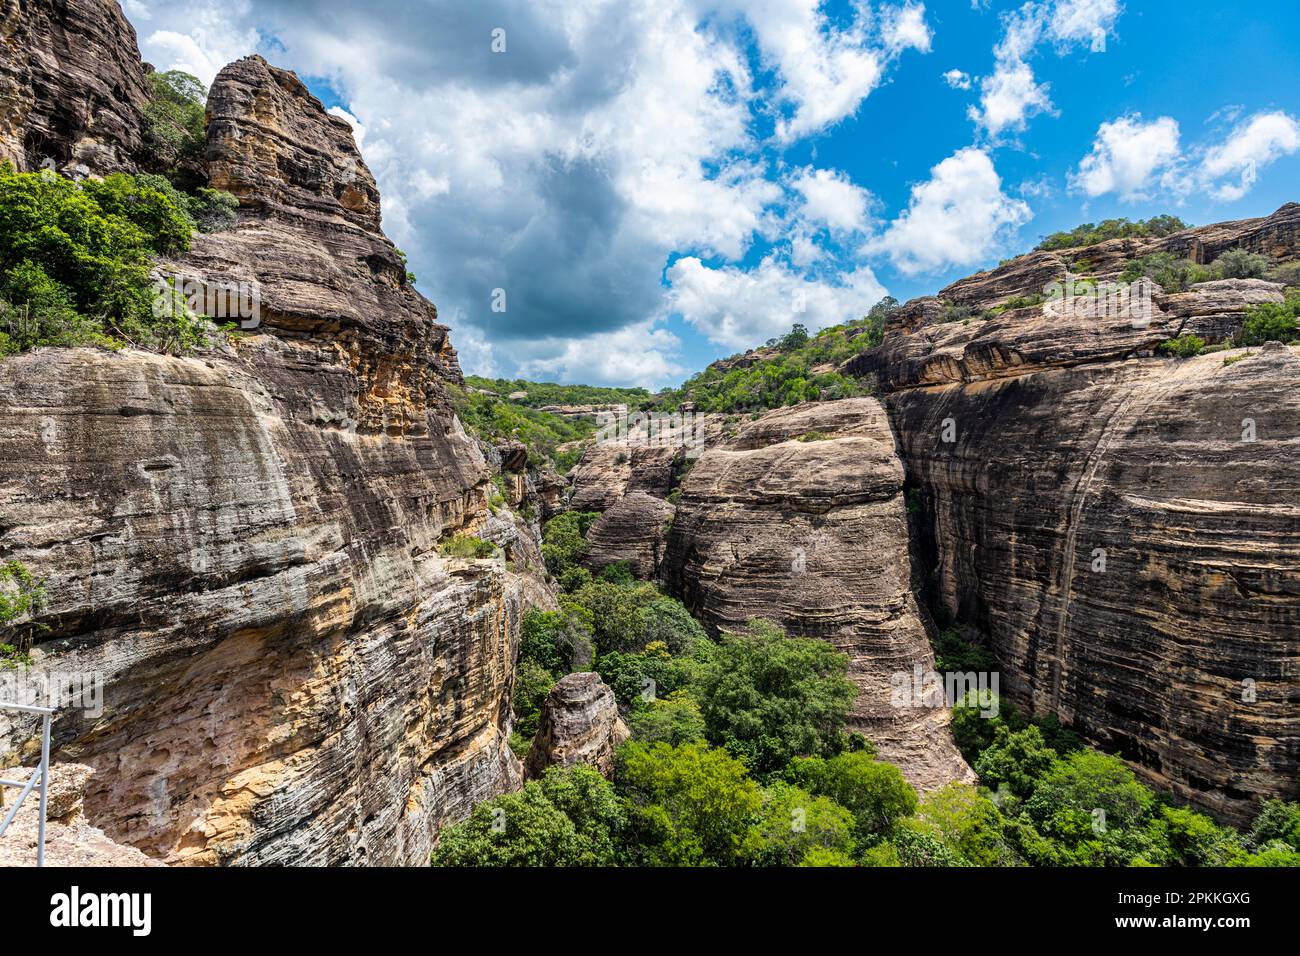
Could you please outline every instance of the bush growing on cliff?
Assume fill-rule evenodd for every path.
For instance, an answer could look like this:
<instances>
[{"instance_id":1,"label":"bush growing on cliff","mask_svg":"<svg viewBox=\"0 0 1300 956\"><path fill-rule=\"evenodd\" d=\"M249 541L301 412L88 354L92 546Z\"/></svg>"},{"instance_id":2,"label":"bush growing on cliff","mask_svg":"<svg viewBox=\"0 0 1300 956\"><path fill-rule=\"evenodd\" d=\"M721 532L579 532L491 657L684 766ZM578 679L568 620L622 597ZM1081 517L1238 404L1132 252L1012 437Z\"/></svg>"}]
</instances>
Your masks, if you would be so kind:
<instances>
[{"instance_id":1,"label":"bush growing on cliff","mask_svg":"<svg viewBox=\"0 0 1300 956\"><path fill-rule=\"evenodd\" d=\"M79 184L53 173L17 174L8 163L0 165L0 312L3 351L14 352L42 345L112 345L128 343L161 351L180 353L206 344L208 323L178 307L160 309L149 274L150 261L157 254L174 254L188 249L192 227L186 215L162 192L138 178L121 174Z\"/></svg>"},{"instance_id":2,"label":"bush growing on cliff","mask_svg":"<svg viewBox=\"0 0 1300 956\"><path fill-rule=\"evenodd\" d=\"M1300 341L1300 334L1297 330L1297 316L1300 316L1300 297L1292 296L1283 303L1262 303L1248 310L1236 344L1248 346L1261 345L1269 341L1276 341L1288 344Z\"/></svg>"},{"instance_id":3,"label":"bush growing on cliff","mask_svg":"<svg viewBox=\"0 0 1300 956\"><path fill-rule=\"evenodd\" d=\"M1182 358L1189 358L1198 355L1205 347L1206 343L1202 338L1190 333L1185 333L1177 337L1169 339L1161 343L1157 348L1160 352Z\"/></svg>"},{"instance_id":4,"label":"bush growing on cliff","mask_svg":"<svg viewBox=\"0 0 1300 956\"><path fill-rule=\"evenodd\" d=\"M1188 260L1178 259L1168 252L1157 252L1142 258L1129 261L1119 276L1119 282L1130 283L1135 282L1144 277L1151 279L1167 293L1185 291L1195 284L1219 278L1216 271Z\"/></svg>"},{"instance_id":5,"label":"bush growing on cliff","mask_svg":"<svg viewBox=\"0 0 1300 956\"><path fill-rule=\"evenodd\" d=\"M11 560L0 566L0 670L31 663L27 653L42 626L32 622L45 609L47 594L43 582L34 576L26 566L18 561Z\"/></svg>"},{"instance_id":6,"label":"bush growing on cliff","mask_svg":"<svg viewBox=\"0 0 1300 956\"><path fill-rule=\"evenodd\" d=\"M1264 278L1273 266L1273 260L1267 256L1237 248L1226 251L1213 261L1212 266L1219 277L1229 279Z\"/></svg>"},{"instance_id":7,"label":"bush growing on cliff","mask_svg":"<svg viewBox=\"0 0 1300 956\"><path fill-rule=\"evenodd\" d=\"M1084 223L1070 230L1053 233L1043 238L1035 249L1048 251L1069 248L1080 248L1117 238L1132 238L1163 237L1191 227L1186 223L1173 215L1159 215L1146 220L1131 221L1126 218L1120 218L1104 220L1099 223Z\"/></svg>"}]
</instances>

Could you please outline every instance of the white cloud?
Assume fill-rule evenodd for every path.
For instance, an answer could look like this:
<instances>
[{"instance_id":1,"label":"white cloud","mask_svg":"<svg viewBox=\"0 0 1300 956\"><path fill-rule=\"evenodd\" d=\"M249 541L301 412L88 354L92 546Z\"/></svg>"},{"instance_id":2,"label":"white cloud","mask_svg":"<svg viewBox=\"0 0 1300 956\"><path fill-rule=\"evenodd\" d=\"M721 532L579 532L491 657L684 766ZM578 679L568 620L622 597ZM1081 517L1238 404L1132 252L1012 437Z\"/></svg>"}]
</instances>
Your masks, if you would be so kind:
<instances>
[{"instance_id":1,"label":"white cloud","mask_svg":"<svg viewBox=\"0 0 1300 956\"><path fill-rule=\"evenodd\" d=\"M793 108L791 115L777 117L776 137L785 143L822 130L852 114L882 80L889 61L909 48L928 53L932 35L924 20L924 4L914 3L882 9L877 30L873 32L868 6L862 4L849 26L836 26L821 12L822 0L715 0L715 4L701 0L703 10L715 6L745 19L752 28L764 63L780 73L779 97Z\"/></svg>"},{"instance_id":2,"label":"white cloud","mask_svg":"<svg viewBox=\"0 0 1300 956\"><path fill-rule=\"evenodd\" d=\"M1107 36L1112 34L1121 11L1119 0L1059 0L1052 13L1048 29L1052 37L1062 44L1087 43L1094 52L1104 51Z\"/></svg>"},{"instance_id":3,"label":"white cloud","mask_svg":"<svg viewBox=\"0 0 1300 956\"><path fill-rule=\"evenodd\" d=\"M942 76L949 87L962 90L970 90L972 87L972 81L969 75L958 69L955 68L945 72Z\"/></svg>"},{"instance_id":4,"label":"white cloud","mask_svg":"<svg viewBox=\"0 0 1300 956\"><path fill-rule=\"evenodd\" d=\"M675 253L735 264L760 236L787 251L788 267L818 268L831 289L863 280L825 236L869 229L870 195L837 172L804 170L793 179L766 151L768 128L785 143L820 132L853 113L905 50L929 50L932 35L920 2L875 9L855 3L851 23L826 15L822 0L598 0L592 2L489 0L467 6L444 0L370 8L341 0L179 1L152 7L151 33L141 33L144 56L162 68L181 67L209 82L223 64L252 52L332 88L341 104L330 111L349 121L383 194L384 230L407 251L421 288L438 304L469 367L602 373L666 374L678 345L662 328L645 324L665 314L664 266ZM632 328L636 367L594 356ZM506 53L490 52L491 29L507 29ZM507 289L508 312L490 311L493 288Z\"/></svg>"},{"instance_id":5,"label":"white cloud","mask_svg":"<svg viewBox=\"0 0 1300 956\"><path fill-rule=\"evenodd\" d=\"M843 277L843 281L837 284L805 278L771 256L754 269L744 270L728 266L713 269L693 256L678 259L666 273L671 286L667 305L714 343L734 348L746 348L787 332L796 321L815 331L863 315L886 291L869 268L861 267Z\"/></svg>"},{"instance_id":6,"label":"white cloud","mask_svg":"<svg viewBox=\"0 0 1300 956\"><path fill-rule=\"evenodd\" d=\"M910 48L924 53L930 51L933 37L933 33L925 20L925 4L915 3L908 3L900 7L886 8L881 13L881 32L886 45L891 52L897 53Z\"/></svg>"},{"instance_id":7,"label":"white cloud","mask_svg":"<svg viewBox=\"0 0 1300 956\"><path fill-rule=\"evenodd\" d=\"M1094 52L1104 51L1107 37L1113 34L1121 9L1117 0L1058 0L1054 3L1030 1L1002 16L1003 35L994 49L995 66L992 73L980 79L980 102L968 109L968 116L993 139L1005 131L1022 131L1032 116L1053 110L1048 85L1037 81L1028 60L1042 40L1054 41L1059 54L1085 43Z\"/></svg>"},{"instance_id":8,"label":"white cloud","mask_svg":"<svg viewBox=\"0 0 1300 956\"><path fill-rule=\"evenodd\" d=\"M910 275L955 266L973 266L990 257L1009 241L1014 231L1033 217L1026 202L1008 196L988 154L982 149L967 146L933 167L929 180L913 186L908 209L892 222L883 234L868 244L868 251L885 251L897 268Z\"/></svg>"},{"instance_id":9,"label":"white cloud","mask_svg":"<svg viewBox=\"0 0 1300 956\"><path fill-rule=\"evenodd\" d=\"M854 184L846 174L832 170L806 168L799 171L791 180L791 188L802 197L797 214L807 222L823 225L833 231L850 233L867 231L869 212L873 199L868 191Z\"/></svg>"},{"instance_id":10,"label":"white cloud","mask_svg":"<svg viewBox=\"0 0 1300 956\"><path fill-rule=\"evenodd\" d=\"M1145 123L1139 114L1132 114L1100 125L1091 153L1080 162L1077 172L1071 176L1071 184L1091 197L1114 192L1127 202L1148 198L1161 173L1170 171L1180 158L1179 125L1173 118L1166 116Z\"/></svg>"},{"instance_id":11,"label":"white cloud","mask_svg":"<svg viewBox=\"0 0 1300 956\"><path fill-rule=\"evenodd\" d=\"M1284 156L1300 150L1300 125L1295 118L1282 111L1270 111L1255 114L1237 125L1224 140L1206 151L1198 169L1199 179L1215 198L1226 201L1238 200L1248 192L1256 180L1259 169ZM1235 181L1223 182L1226 177L1235 177Z\"/></svg>"},{"instance_id":12,"label":"white cloud","mask_svg":"<svg viewBox=\"0 0 1300 956\"><path fill-rule=\"evenodd\" d=\"M520 372L525 378L591 382L611 382L654 388L683 375L686 370L672 359L679 349L679 340L669 330L654 327L654 319L609 332L599 333L578 339L561 339L549 344L559 353L545 358L526 360L520 365Z\"/></svg>"}]
</instances>

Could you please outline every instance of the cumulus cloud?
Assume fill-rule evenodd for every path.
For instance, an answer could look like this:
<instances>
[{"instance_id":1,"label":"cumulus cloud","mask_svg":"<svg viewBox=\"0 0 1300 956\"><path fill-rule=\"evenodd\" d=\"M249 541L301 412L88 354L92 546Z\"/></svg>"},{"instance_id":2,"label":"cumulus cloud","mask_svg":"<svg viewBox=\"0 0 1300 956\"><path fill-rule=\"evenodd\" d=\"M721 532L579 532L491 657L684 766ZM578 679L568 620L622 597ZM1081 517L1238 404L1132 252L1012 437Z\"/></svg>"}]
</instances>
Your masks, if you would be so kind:
<instances>
[{"instance_id":1,"label":"cumulus cloud","mask_svg":"<svg viewBox=\"0 0 1300 956\"><path fill-rule=\"evenodd\" d=\"M869 268L861 267L845 275L838 284L806 278L771 255L752 270L743 270L733 266L711 267L695 257L681 257L666 271L670 286L667 305L715 343L734 348L745 348L787 332L796 321L815 331L863 315L886 291Z\"/></svg>"},{"instance_id":2,"label":"cumulus cloud","mask_svg":"<svg viewBox=\"0 0 1300 956\"><path fill-rule=\"evenodd\" d=\"M1022 132L1033 115L1053 111L1048 84L1037 82L1029 60L1040 42L1052 42L1060 54L1083 44L1096 53L1104 51L1107 37L1113 34L1121 9L1117 0L1058 0L1054 3L1030 1L1002 16L1003 34L994 49L994 71L979 80L980 94L979 104L969 107L968 116L991 137L996 138L1005 131Z\"/></svg>"},{"instance_id":3,"label":"cumulus cloud","mask_svg":"<svg viewBox=\"0 0 1300 956\"><path fill-rule=\"evenodd\" d=\"M600 333L579 339L558 339L549 343L544 340L536 345L555 352L547 357L524 360L518 368L523 377L535 379L590 382L609 382L653 388L684 374L686 370L673 359L681 343L669 330L655 327L653 319L612 331Z\"/></svg>"},{"instance_id":4,"label":"cumulus cloud","mask_svg":"<svg viewBox=\"0 0 1300 956\"><path fill-rule=\"evenodd\" d=\"M1091 152L1080 162L1077 172L1071 176L1071 184L1089 196L1094 197L1114 192L1127 202L1148 198L1160 175L1173 169L1181 156L1179 123L1167 115L1145 123L1139 114L1132 114L1100 125Z\"/></svg>"},{"instance_id":5,"label":"cumulus cloud","mask_svg":"<svg viewBox=\"0 0 1300 956\"><path fill-rule=\"evenodd\" d=\"M1245 195L1255 183L1259 170L1284 156L1300 150L1300 125L1295 118L1282 111L1259 112L1238 124L1223 141L1206 150L1197 172L1200 180L1215 198L1226 201L1236 200Z\"/></svg>"},{"instance_id":6,"label":"cumulus cloud","mask_svg":"<svg viewBox=\"0 0 1300 956\"><path fill-rule=\"evenodd\" d=\"M800 196L798 215L808 223L820 225L837 232L864 232L868 229L869 212L873 199L869 192L853 183L846 174L834 170L805 168L797 172L790 182L791 189Z\"/></svg>"},{"instance_id":7,"label":"cumulus cloud","mask_svg":"<svg viewBox=\"0 0 1300 956\"><path fill-rule=\"evenodd\" d=\"M962 90L970 90L973 84L969 75L962 71L955 68L945 72L942 76L949 87Z\"/></svg>"},{"instance_id":8,"label":"cumulus cloud","mask_svg":"<svg viewBox=\"0 0 1300 956\"><path fill-rule=\"evenodd\" d=\"M1123 200L1145 200L1158 191L1179 201L1198 191L1220 201L1234 201L1248 194L1262 169L1283 156L1300 151L1300 121L1283 111L1261 111L1240 121L1217 141L1181 148L1179 124L1167 115L1147 123L1136 113L1100 125L1091 153L1084 158L1070 178L1072 186L1091 197L1116 192ZM1234 116L1239 108L1228 108Z\"/></svg>"},{"instance_id":9,"label":"cumulus cloud","mask_svg":"<svg viewBox=\"0 0 1300 956\"><path fill-rule=\"evenodd\" d=\"M878 237L868 243L868 250L886 252L895 266L906 273L932 272L949 266L975 266L1005 246L1016 230L1033 216L1025 201L1012 198L1002 190L1002 182L986 150L967 146L932 168L929 179L912 187L908 208Z\"/></svg>"},{"instance_id":10,"label":"cumulus cloud","mask_svg":"<svg viewBox=\"0 0 1300 956\"><path fill-rule=\"evenodd\" d=\"M744 19L755 36L763 63L779 73L778 99L790 109L776 118L776 138L786 143L822 130L854 113L863 100L881 84L890 61L908 49L929 52L932 34L924 19L925 5L916 2L883 9L874 22L867 4L857 5L852 22L845 26L835 25L822 11L822 0L766 0L757 4L746 0L715 0L717 9ZM708 11L714 4L701 0L701 9Z\"/></svg>"},{"instance_id":11,"label":"cumulus cloud","mask_svg":"<svg viewBox=\"0 0 1300 956\"><path fill-rule=\"evenodd\" d=\"M1113 33L1121 8L1118 0L1060 0L1052 10L1048 27L1051 36L1061 44L1087 43L1094 52L1104 51L1107 36Z\"/></svg>"}]
</instances>

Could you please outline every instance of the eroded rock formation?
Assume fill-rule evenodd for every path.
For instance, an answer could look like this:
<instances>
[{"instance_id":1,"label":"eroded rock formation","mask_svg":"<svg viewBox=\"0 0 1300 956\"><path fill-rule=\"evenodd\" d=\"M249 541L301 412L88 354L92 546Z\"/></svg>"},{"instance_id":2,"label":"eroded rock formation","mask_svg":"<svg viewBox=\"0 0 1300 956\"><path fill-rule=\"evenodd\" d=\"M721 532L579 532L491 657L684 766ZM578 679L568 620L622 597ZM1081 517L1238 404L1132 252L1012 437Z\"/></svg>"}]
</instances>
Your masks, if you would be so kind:
<instances>
[{"instance_id":1,"label":"eroded rock formation","mask_svg":"<svg viewBox=\"0 0 1300 956\"><path fill-rule=\"evenodd\" d=\"M613 771L615 749L631 735L620 717L614 693L595 672L577 672L563 677L553 688L543 704L539 728L528 755L527 772L528 777L539 777L551 766L566 767L581 763L591 765L607 776Z\"/></svg>"},{"instance_id":2,"label":"eroded rock formation","mask_svg":"<svg viewBox=\"0 0 1300 956\"><path fill-rule=\"evenodd\" d=\"M11 2L0 5L0 160L9 159L20 172L52 167L80 175L133 170L142 142L143 111L151 96L136 45L135 34L115 0L64 0L60 2Z\"/></svg>"},{"instance_id":3,"label":"eroded rock formation","mask_svg":"<svg viewBox=\"0 0 1300 956\"><path fill-rule=\"evenodd\" d=\"M1052 304L1016 309L988 321L944 322L940 302L962 300L980 310L1033 291L1044 276L1058 277L1066 260L1089 259L1098 273L1117 271L1124 259L1160 247L1191 253L1206 263L1233 245L1294 258L1300 206L1288 205L1266 219L1227 223L1155 241L1119 240L1066 254L1034 254L954 285L933 299L914 300L895 314L882 349L857 364L879 370L909 479L920 485L934 596L955 617L986 632L1000 662L1003 693L1037 713L1055 713L1103 750L1117 752L1159 788L1236 823L1246 820L1264 795L1296 796L1300 763L1300 597L1300 349L1276 345L1179 358L1152 356L1157 343L1188 330L1217 343L1235 334L1250 303L1281 300L1281 286L1259 280L1223 280L1172 295L1156 294L1149 323L1089 308L1062 314ZM1026 269L1025 260L1056 262L1050 269Z\"/></svg>"},{"instance_id":4,"label":"eroded rock formation","mask_svg":"<svg viewBox=\"0 0 1300 956\"><path fill-rule=\"evenodd\" d=\"M658 579L666 545L667 535L676 508L665 500L641 491L633 491L618 500L593 523L586 536L591 546L586 559L587 565L597 571L615 562L626 562L637 577L644 580Z\"/></svg>"},{"instance_id":5,"label":"eroded rock formation","mask_svg":"<svg viewBox=\"0 0 1300 956\"><path fill-rule=\"evenodd\" d=\"M243 337L195 357L177 358L131 350L43 349L0 363L0 506L3 549L47 582L49 631L33 651L40 667L102 672L107 684L102 717L67 714L56 725L56 752L96 768L85 799L87 817L111 836L172 863L419 864L426 861L440 824L466 815L474 803L520 784L522 769L507 745L518 622L531 579L508 571L502 559L458 560L440 554L441 542L488 527L489 467L452 412L444 385L461 380L456 356L432 306L409 286L399 254L379 229L379 198L346 125L329 116L293 75L251 56L221 71L210 94L208 157L212 182L242 198L238 227L196 239L191 252L159 269L205 285L245 282L258 295L260 324ZM22 721L0 725L12 745L24 743L32 727ZM10 112L6 121L39 133L39 114ZM139 131L131 127L114 140L128 151ZM516 524L495 533L526 533Z\"/></svg>"},{"instance_id":6,"label":"eroded rock formation","mask_svg":"<svg viewBox=\"0 0 1300 956\"><path fill-rule=\"evenodd\" d=\"M44 865L54 867L160 866L160 864L135 848L116 843L87 821L84 812L84 797L87 784L94 772L92 768L76 764L52 764L49 769ZM24 802L0 842L0 866L32 867L36 865L39 834L39 791L33 791ZM9 790L1 813L7 813L17 791ZM21 773L10 772L6 775L27 778L34 769L26 767Z\"/></svg>"},{"instance_id":7,"label":"eroded rock formation","mask_svg":"<svg viewBox=\"0 0 1300 956\"><path fill-rule=\"evenodd\" d=\"M860 398L777 409L742 429L730 445L708 449L687 475L669 538L668 573L674 592L714 630L739 630L752 617L768 618L792 634L822 638L850 656L850 678L860 687L851 725L877 744L883 759L897 764L913 784L926 791L956 780L973 780L948 731L949 715L945 707L896 707L891 700L891 675L933 670L933 656L913 593L901 465L884 411L876 399Z\"/></svg>"}]
</instances>

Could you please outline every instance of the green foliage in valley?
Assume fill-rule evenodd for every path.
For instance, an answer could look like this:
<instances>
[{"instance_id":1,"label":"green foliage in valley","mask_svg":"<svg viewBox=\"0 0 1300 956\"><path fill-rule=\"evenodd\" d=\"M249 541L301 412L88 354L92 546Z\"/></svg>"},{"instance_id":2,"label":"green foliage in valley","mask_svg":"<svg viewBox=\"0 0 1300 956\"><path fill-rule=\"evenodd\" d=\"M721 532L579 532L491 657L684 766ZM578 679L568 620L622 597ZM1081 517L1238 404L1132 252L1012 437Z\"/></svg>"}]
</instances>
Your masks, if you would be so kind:
<instances>
[{"instance_id":1,"label":"green foliage in valley","mask_svg":"<svg viewBox=\"0 0 1300 956\"><path fill-rule=\"evenodd\" d=\"M473 376L466 378L466 387L449 386L455 411L466 428L490 445L509 440L521 441L527 448L530 464L548 462L561 474L567 472L581 456L581 448L575 444L592 437L597 427L594 417L567 417L548 412L496 395L485 393L473 384ZM562 451L559 446L573 444Z\"/></svg>"}]
</instances>

